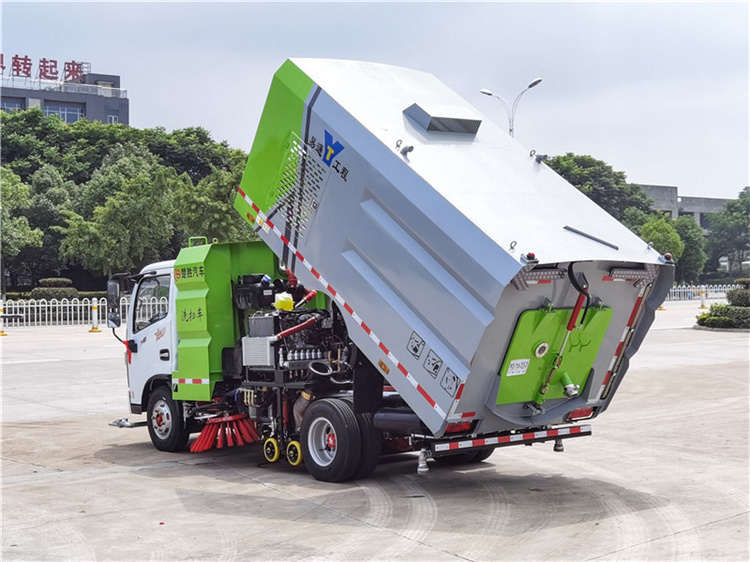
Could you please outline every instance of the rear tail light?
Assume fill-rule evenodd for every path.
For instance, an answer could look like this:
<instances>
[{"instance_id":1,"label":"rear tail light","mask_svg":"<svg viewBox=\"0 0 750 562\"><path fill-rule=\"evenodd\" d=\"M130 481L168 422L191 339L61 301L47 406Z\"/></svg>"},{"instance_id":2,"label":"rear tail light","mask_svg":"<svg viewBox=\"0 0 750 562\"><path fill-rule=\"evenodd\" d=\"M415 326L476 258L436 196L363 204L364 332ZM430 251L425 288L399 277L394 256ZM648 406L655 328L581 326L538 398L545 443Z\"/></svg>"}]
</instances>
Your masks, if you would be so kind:
<instances>
[{"instance_id":1,"label":"rear tail light","mask_svg":"<svg viewBox=\"0 0 750 562\"><path fill-rule=\"evenodd\" d=\"M461 422L452 423L448 424L446 428L445 433L458 433L467 432L471 429L472 421L465 421Z\"/></svg>"},{"instance_id":2,"label":"rear tail light","mask_svg":"<svg viewBox=\"0 0 750 562\"><path fill-rule=\"evenodd\" d=\"M594 408L588 407L590 408L582 408L571 411L568 415L568 421L578 421L582 420L589 419L593 416L594 412Z\"/></svg>"}]
</instances>

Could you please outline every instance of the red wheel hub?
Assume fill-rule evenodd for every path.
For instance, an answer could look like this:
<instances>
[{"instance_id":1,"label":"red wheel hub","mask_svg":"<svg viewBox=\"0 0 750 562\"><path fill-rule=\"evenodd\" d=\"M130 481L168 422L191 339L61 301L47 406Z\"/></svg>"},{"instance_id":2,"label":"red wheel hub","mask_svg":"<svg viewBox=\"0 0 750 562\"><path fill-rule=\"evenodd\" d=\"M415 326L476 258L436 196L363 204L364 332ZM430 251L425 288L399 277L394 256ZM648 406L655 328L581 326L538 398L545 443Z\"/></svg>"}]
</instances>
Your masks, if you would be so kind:
<instances>
[{"instance_id":1,"label":"red wheel hub","mask_svg":"<svg viewBox=\"0 0 750 562\"><path fill-rule=\"evenodd\" d=\"M326 438L326 444L328 449L330 450L334 450L336 446L336 437L334 433L329 433Z\"/></svg>"}]
</instances>

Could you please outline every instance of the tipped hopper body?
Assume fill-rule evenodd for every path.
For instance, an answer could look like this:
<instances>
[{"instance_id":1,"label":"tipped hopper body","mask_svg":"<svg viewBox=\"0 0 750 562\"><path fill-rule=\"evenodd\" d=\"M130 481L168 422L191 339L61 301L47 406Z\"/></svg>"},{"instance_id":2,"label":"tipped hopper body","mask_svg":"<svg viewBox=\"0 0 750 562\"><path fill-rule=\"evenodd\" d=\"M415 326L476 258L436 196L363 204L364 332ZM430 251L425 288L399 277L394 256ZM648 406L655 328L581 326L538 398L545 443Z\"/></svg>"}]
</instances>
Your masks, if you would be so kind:
<instances>
[{"instance_id":1,"label":"tipped hopper body","mask_svg":"<svg viewBox=\"0 0 750 562\"><path fill-rule=\"evenodd\" d=\"M660 255L528 152L432 75L392 66L345 61L288 60L274 77L235 206L257 229L259 235L307 287L324 291L345 316L350 338L437 437L454 421L472 421L475 434L562 423L572 410L593 407L596 414L605 409L672 281L673 269ZM588 283L588 302L582 303L581 284Z\"/></svg>"}]
</instances>

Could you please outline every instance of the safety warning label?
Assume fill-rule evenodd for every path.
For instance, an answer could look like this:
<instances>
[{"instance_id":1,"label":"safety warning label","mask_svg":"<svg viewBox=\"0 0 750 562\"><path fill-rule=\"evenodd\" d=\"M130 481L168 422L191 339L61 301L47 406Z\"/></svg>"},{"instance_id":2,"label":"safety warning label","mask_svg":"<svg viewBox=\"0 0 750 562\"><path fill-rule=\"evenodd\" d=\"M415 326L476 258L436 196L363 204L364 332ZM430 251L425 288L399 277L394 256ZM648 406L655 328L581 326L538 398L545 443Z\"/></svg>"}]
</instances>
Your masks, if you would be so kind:
<instances>
[{"instance_id":1,"label":"safety warning label","mask_svg":"<svg viewBox=\"0 0 750 562\"><path fill-rule=\"evenodd\" d=\"M425 344L424 340L414 331L411 336L407 345L408 351L417 359L419 359L423 351Z\"/></svg>"},{"instance_id":2,"label":"safety warning label","mask_svg":"<svg viewBox=\"0 0 750 562\"><path fill-rule=\"evenodd\" d=\"M459 379L457 375L449 368L447 368L445 374L442 379L441 383L441 387L452 397L454 396L458 388L459 384Z\"/></svg>"},{"instance_id":3,"label":"safety warning label","mask_svg":"<svg viewBox=\"0 0 750 562\"><path fill-rule=\"evenodd\" d=\"M425 370L434 378L436 378L440 371L443 363L439 356L432 350L429 350L424 365Z\"/></svg>"}]
</instances>

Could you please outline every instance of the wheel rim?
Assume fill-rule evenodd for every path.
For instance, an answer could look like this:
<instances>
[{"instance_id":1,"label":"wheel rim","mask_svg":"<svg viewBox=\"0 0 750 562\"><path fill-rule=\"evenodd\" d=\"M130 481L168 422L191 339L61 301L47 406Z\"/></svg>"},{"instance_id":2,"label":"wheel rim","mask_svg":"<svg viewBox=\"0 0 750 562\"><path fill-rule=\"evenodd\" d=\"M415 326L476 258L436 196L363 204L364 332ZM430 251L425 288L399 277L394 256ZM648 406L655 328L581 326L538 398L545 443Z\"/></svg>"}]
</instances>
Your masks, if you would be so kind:
<instances>
[{"instance_id":1,"label":"wheel rim","mask_svg":"<svg viewBox=\"0 0 750 562\"><path fill-rule=\"evenodd\" d=\"M267 461L272 462L276 462L279 458L280 454L279 447L277 441L273 438L269 438L264 444L264 455Z\"/></svg>"},{"instance_id":2,"label":"wheel rim","mask_svg":"<svg viewBox=\"0 0 750 562\"><path fill-rule=\"evenodd\" d=\"M171 410L164 400L160 399L154 405L151 414L151 419L152 427L156 436L161 439L167 439L172 429L172 419Z\"/></svg>"},{"instance_id":3,"label":"wheel rim","mask_svg":"<svg viewBox=\"0 0 750 562\"><path fill-rule=\"evenodd\" d=\"M314 420L311 424L308 432L309 442L309 453L315 463L320 466L327 466L336 458L336 448L337 440L336 433L332 425L326 418L321 417Z\"/></svg>"},{"instance_id":4,"label":"wheel rim","mask_svg":"<svg viewBox=\"0 0 750 562\"><path fill-rule=\"evenodd\" d=\"M287 460L291 466L297 466L301 463L302 459L301 449L300 445L297 441L293 441L288 444L287 450Z\"/></svg>"}]
</instances>

